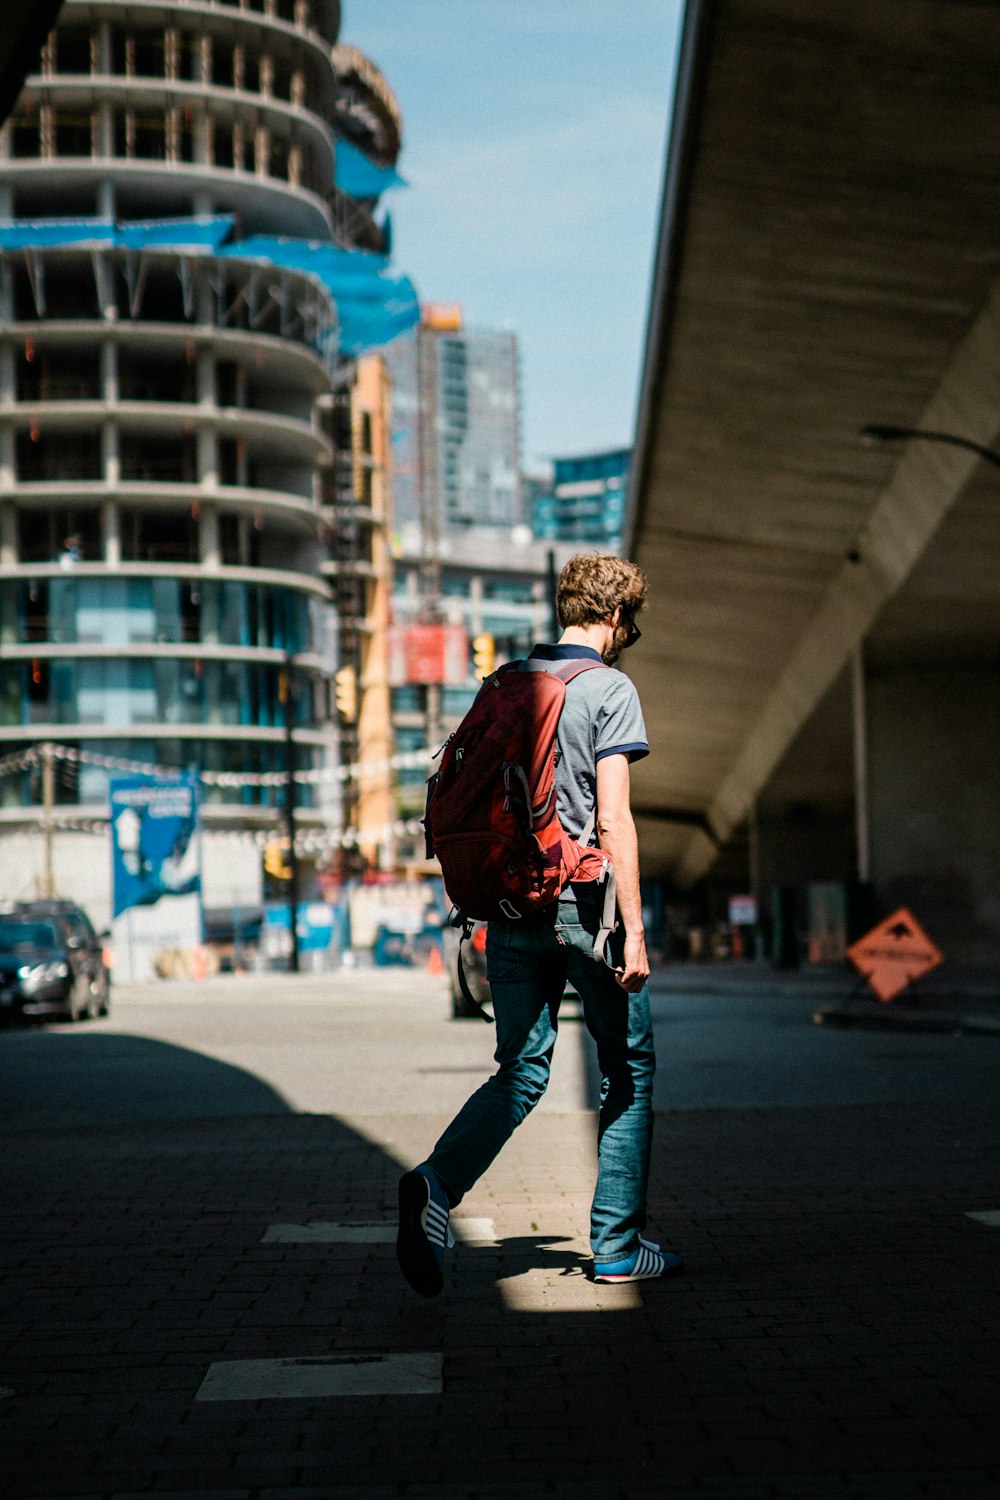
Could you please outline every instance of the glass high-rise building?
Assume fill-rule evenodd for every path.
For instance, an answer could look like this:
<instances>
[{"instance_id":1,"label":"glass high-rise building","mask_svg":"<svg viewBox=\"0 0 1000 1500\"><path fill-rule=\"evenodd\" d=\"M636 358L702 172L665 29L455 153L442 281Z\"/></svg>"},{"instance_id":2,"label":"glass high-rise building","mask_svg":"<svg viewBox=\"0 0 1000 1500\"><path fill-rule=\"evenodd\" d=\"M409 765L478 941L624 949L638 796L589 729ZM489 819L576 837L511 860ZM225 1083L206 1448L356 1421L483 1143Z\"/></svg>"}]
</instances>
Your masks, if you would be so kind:
<instances>
[{"instance_id":1,"label":"glass high-rise building","mask_svg":"<svg viewBox=\"0 0 1000 1500\"><path fill-rule=\"evenodd\" d=\"M537 538L593 544L617 550L622 544L631 449L617 449L554 460L553 478L550 487L539 486L533 498L533 530Z\"/></svg>"},{"instance_id":2,"label":"glass high-rise building","mask_svg":"<svg viewBox=\"0 0 1000 1500\"><path fill-rule=\"evenodd\" d=\"M510 529L522 522L520 486L520 396L519 359L516 335L505 331L465 329L458 308L442 305L426 306L419 329L394 343L388 355L393 378L393 457L396 524L422 525L431 534L482 526Z\"/></svg>"}]
</instances>

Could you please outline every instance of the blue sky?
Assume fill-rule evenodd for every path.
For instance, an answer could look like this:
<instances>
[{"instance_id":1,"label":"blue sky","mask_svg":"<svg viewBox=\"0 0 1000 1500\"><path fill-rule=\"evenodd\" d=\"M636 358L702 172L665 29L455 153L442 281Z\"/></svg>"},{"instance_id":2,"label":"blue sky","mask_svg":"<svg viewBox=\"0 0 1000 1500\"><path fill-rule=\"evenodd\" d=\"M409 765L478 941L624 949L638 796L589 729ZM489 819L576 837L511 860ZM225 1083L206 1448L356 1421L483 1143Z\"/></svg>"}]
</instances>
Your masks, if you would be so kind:
<instances>
[{"instance_id":1,"label":"blue sky","mask_svg":"<svg viewBox=\"0 0 1000 1500\"><path fill-rule=\"evenodd\" d=\"M404 121L404 149L398 166L411 186L389 195L396 263L413 277L422 301L460 301L469 326L505 327L517 332L521 347L523 461L530 473L554 456L631 443L682 0L633 0L618 6L594 0L344 0L341 40L358 47L377 63L398 95Z\"/></svg>"}]
</instances>

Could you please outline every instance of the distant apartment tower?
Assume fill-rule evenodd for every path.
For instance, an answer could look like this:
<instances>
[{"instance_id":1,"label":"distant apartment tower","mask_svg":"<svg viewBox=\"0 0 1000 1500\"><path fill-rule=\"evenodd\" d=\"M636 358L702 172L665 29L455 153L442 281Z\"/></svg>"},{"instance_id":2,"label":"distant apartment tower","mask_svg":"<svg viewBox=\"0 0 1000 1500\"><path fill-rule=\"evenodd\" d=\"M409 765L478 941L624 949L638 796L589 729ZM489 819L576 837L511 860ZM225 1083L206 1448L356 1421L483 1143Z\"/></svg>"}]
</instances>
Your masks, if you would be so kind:
<instances>
[{"instance_id":1,"label":"distant apartment tower","mask_svg":"<svg viewBox=\"0 0 1000 1500\"><path fill-rule=\"evenodd\" d=\"M392 345L388 356L393 378L393 429L395 513L398 524L421 523L430 539L439 534L480 526L510 529L521 522L519 353L515 334L503 331L465 329L458 306L438 304L424 307L420 328Z\"/></svg>"},{"instance_id":2,"label":"distant apartment tower","mask_svg":"<svg viewBox=\"0 0 1000 1500\"><path fill-rule=\"evenodd\" d=\"M357 438L378 395L351 400L345 312L315 256L385 250L385 233L373 216L381 178L354 198L334 187L338 130L387 172L399 148L398 111L378 71L351 49L336 49L340 0L66 1L40 61L0 135L0 763L0 821L6 896L30 895L42 798L38 747L58 742L56 884L64 894L81 894L82 854L93 835L87 879L105 874L108 777L127 764L197 769L204 779L205 883L220 901L252 899L259 859L231 841L275 826L289 750L303 781L298 794L301 827L330 827L340 756L330 683L345 639L384 700L383 671L368 668L370 620L383 614L388 575L379 536L387 511L367 495L368 450L347 457L348 478L336 473L338 411ZM103 919L104 894L90 895ZM337 604L351 616L341 632Z\"/></svg>"},{"instance_id":3,"label":"distant apartment tower","mask_svg":"<svg viewBox=\"0 0 1000 1500\"><path fill-rule=\"evenodd\" d=\"M533 505L533 530L537 538L591 544L617 550L621 547L624 525L627 481L631 449L617 449L555 460L553 479L550 487L536 491Z\"/></svg>"}]
</instances>

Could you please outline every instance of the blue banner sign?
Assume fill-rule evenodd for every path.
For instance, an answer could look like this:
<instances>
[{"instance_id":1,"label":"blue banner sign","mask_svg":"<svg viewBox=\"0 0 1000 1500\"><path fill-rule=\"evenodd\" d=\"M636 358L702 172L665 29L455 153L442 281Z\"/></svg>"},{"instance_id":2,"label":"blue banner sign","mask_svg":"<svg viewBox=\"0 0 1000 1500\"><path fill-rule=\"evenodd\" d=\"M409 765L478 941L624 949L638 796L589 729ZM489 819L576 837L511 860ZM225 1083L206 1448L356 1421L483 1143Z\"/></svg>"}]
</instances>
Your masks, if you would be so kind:
<instances>
[{"instance_id":1,"label":"blue banner sign","mask_svg":"<svg viewBox=\"0 0 1000 1500\"><path fill-rule=\"evenodd\" d=\"M197 775L189 774L174 778L135 776L110 780L110 821L112 841L114 917L135 906L151 906L163 897L201 893L199 825L199 783Z\"/></svg>"}]
</instances>

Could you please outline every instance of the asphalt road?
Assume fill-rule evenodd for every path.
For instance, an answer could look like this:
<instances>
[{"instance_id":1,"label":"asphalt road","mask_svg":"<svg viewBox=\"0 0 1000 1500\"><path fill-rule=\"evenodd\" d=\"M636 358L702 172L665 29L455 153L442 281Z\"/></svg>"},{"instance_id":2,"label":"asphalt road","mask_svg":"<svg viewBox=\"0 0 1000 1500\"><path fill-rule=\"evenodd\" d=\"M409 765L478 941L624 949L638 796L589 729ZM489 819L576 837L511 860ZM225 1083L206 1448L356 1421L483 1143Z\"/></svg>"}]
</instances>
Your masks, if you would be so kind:
<instances>
[{"instance_id":1,"label":"asphalt road","mask_svg":"<svg viewBox=\"0 0 1000 1500\"><path fill-rule=\"evenodd\" d=\"M315 977L262 976L119 991L107 1021L0 1032L0 1282L0 1497L8 1500L719 1500L994 1500L1000 1492L1000 1301L995 1297L1000 1129L994 1097L1000 1038L815 1028L810 1015L832 988L821 974L790 979L750 969L724 974L677 970L657 977L654 1001L660 1056L649 1231L685 1256L686 1274L664 1283L601 1287L589 1280L589 1210L594 1174L593 1076L584 1028L567 1006L550 1092L452 1217L457 1236L441 1297L425 1305L399 1276L392 1245L399 1168L418 1160L491 1065L493 1031L478 1021L452 1022L442 980L398 968Z\"/></svg>"},{"instance_id":2,"label":"asphalt road","mask_svg":"<svg viewBox=\"0 0 1000 1500\"><path fill-rule=\"evenodd\" d=\"M491 1070L494 1029L477 1020L453 1021L444 981L410 969L348 970L327 976L258 975L201 982L168 982L116 991L107 1020L9 1031L0 1040L0 1113L10 1129L103 1120L185 1119L294 1112L348 1116L452 1112ZM995 1099L1000 1036L913 1034L819 1028L811 1020L823 982L780 983L764 969L746 971L739 984L713 988L697 970L676 970L654 982L653 1003L659 1061L654 1104L658 1110L732 1109ZM592 1050L576 1006L566 1004L549 1093L540 1108L564 1113L593 1107L597 1087Z\"/></svg>"}]
</instances>

